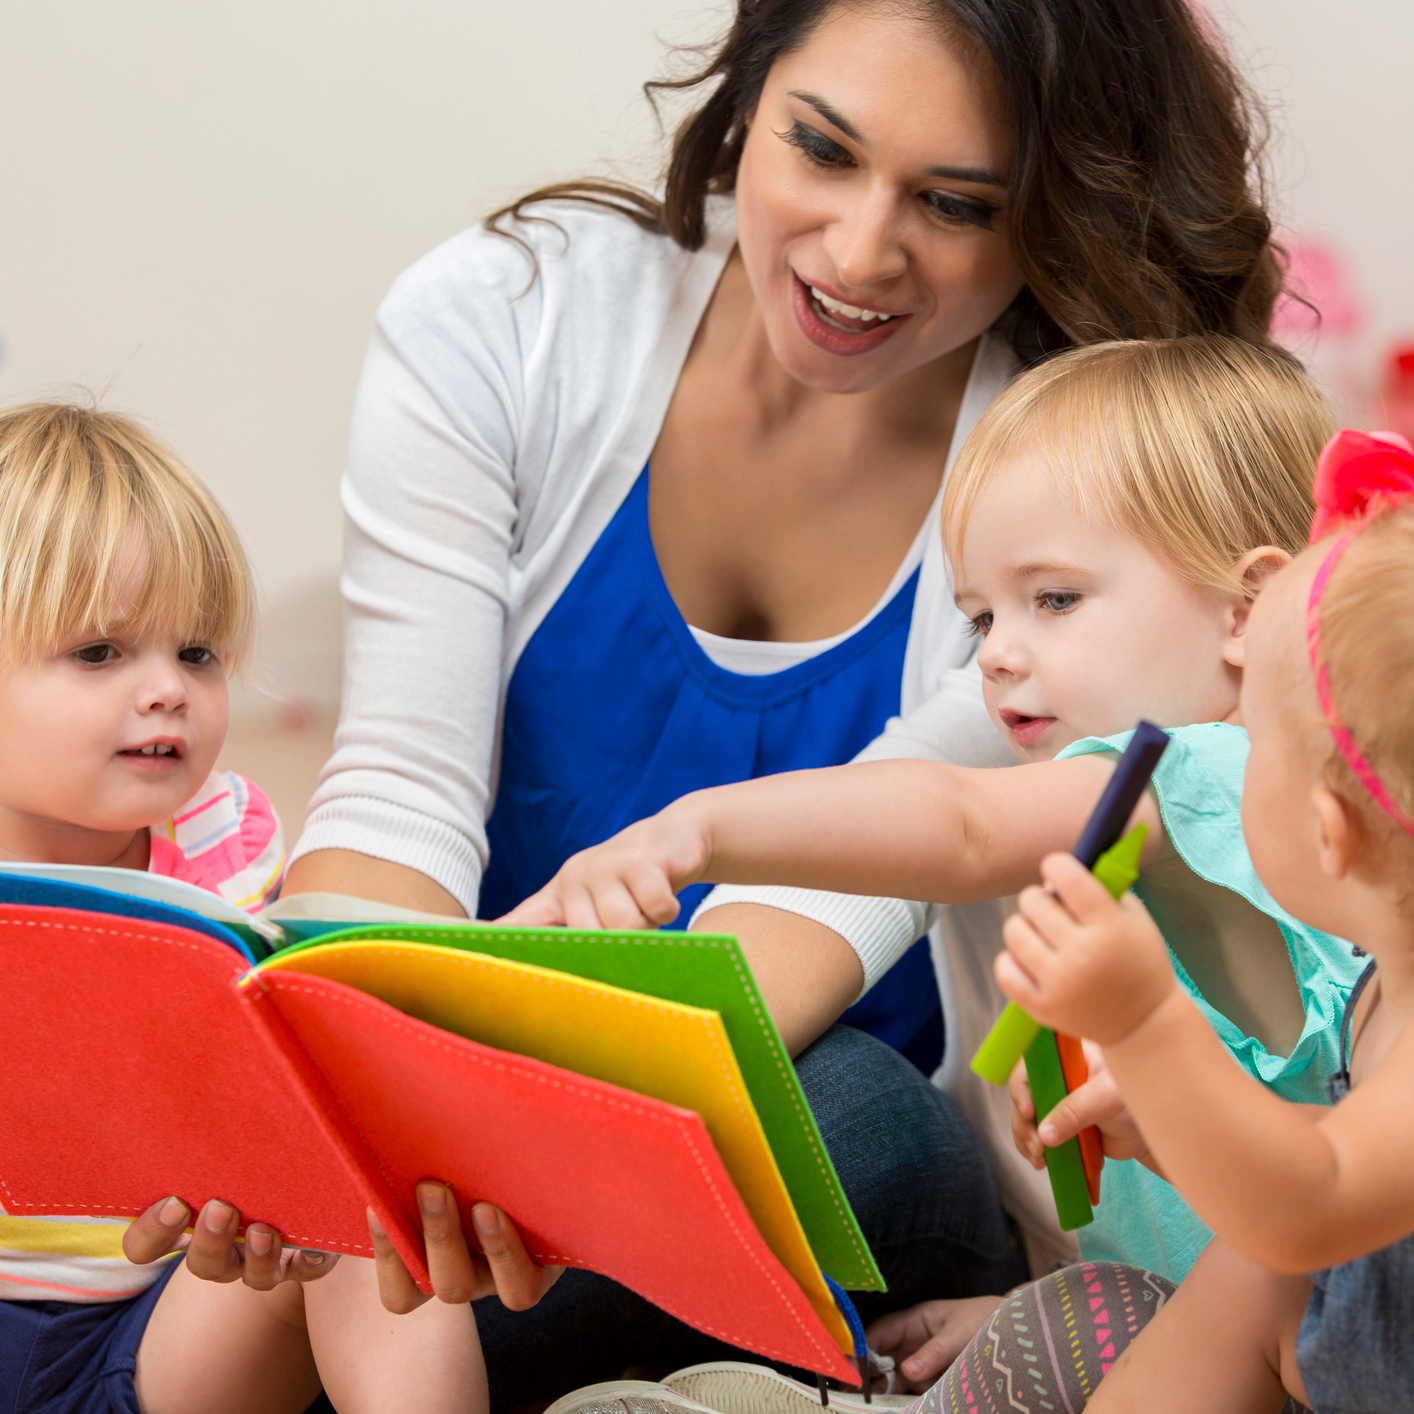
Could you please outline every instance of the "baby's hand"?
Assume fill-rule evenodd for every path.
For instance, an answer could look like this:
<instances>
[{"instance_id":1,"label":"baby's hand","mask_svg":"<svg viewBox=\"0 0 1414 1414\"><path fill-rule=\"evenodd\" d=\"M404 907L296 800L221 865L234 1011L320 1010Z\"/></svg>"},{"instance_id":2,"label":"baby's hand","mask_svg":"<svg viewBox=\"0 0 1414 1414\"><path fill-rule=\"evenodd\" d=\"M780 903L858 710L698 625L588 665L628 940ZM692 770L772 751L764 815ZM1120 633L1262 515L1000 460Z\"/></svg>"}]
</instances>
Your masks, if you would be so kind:
<instances>
[{"instance_id":1,"label":"baby's hand","mask_svg":"<svg viewBox=\"0 0 1414 1414\"><path fill-rule=\"evenodd\" d=\"M1041 871L1046 888L1032 886L1019 895L1018 912L1008 919L1003 932L1007 950L996 958L995 977L1002 991L1043 1025L1071 1034L1089 1037L1104 1045L1121 1041L1147 1019L1177 986L1162 937L1137 899L1127 895L1118 905L1091 873L1069 854L1052 854L1043 861Z\"/></svg>"},{"instance_id":2,"label":"baby's hand","mask_svg":"<svg viewBox=\"0 0 1414 1414\"><path fill-rule=\"evenodd\" d=\"M1035 1110L1024 1062L1019 1062L1010 1079L1009 1090L1013 1102L1012 1125L1014 1141L1019 1152L1038 1170L1044 1166L1044 1148L1058 1146L1093 1124L1100 1132L1105 1157L1121 1160L1133 1158L1147 1161L1148 1148L1104 1061L1101 1049L1095 1042L1082 1041L1090 1077L1048 1114L1038 1131Z\"/></svg>"},{"instance_id":3,"label":"baby's hand","mask_svg":"<svg viewBox=\"0 0 1414 1414\"><path fill-rule=\"evenodd\" d=\"M573 928L654 928L672 922L681 910L675 893L699 879L710 855L710 844L703 831L693 823L690 805L680 803L629 827L606 841L572 856L549 883L499 921L515 926L567 926Z\"/></svg>"}]
</instances>

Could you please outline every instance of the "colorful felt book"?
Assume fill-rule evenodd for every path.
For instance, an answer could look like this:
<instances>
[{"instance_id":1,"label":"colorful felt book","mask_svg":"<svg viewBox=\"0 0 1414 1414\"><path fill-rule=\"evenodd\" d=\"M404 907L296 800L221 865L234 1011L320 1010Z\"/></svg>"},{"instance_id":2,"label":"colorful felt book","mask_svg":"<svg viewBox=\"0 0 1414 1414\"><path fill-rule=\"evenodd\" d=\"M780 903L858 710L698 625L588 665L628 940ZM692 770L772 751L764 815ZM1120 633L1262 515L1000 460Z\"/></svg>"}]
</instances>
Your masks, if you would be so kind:
<instances>
[{"instance_id":1,"label":"colorful felt book","mask_svg":"<svg viewBox=\"0 0 1414 1414\"><path fill-rule=\"evenodd\" d=\"M0 1201L8 1213L134 1214L172 1190L193 1204L218 1195L303 1246L368 1255L366 1208L373 1208L418 1281L427 1280L413 1191L419 1178L442 1177L457 1194L468 1234L470 1203L486 1198L509 1212L538 1260L583 1266L609 1275L689 1323L758 1353L853 1382L852 1341L823 1276L857 1289L883 1286L735 939L705 935L514 930L475 924L329 925L325 936L250 965L248 939L163 902L67 879L0 873L0 1062L7 1080L0 1116Z\"/></svg>"}]
</instances>

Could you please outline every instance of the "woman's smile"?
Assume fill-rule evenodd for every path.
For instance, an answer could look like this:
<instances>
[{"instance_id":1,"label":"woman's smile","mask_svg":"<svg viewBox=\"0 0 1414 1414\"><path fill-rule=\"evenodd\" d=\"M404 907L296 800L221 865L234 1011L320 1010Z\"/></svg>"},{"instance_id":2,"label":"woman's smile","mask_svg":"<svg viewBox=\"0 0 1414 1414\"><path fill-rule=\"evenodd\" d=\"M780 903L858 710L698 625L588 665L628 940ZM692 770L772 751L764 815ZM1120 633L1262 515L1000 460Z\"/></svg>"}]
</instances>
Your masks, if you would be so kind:
<instances>
[{"instance_id":1,"label":"woman's smile","mask_svg":"<svg viewBox=\"0 0 1414 1414\"><path fill-rule=\"evenodd\" d=\"M808 284L792 271L795 316L800 329L812 343L828 352L847 356L865 353L877 348L895 334L909 319L910 315L885 313L874 307L854 305L833 298L814 284Z\"/></svg>"}]
</instances>

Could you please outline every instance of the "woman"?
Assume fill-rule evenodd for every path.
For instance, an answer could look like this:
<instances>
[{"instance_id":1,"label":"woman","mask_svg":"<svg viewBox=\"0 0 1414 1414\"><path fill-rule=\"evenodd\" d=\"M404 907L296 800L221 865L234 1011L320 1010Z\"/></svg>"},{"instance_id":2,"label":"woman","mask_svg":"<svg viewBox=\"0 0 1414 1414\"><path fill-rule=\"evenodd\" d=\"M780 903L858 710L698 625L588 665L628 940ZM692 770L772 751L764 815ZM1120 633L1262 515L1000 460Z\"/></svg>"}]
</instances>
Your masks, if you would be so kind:
<instances>
[{"instance_id":1,"label":"woman","mask_svg":"<svg viewBox=\"0 0 1414 1414\"><path fill-rule=\"evenodd\" d=\"M944 688L958 760L1003 760L965 669L972 651L949 600L932 511L956 445L1019 364L1077 341L1220 330L1262 342L1280 281L1258 188L1245 96L1230 66L1181 0L919 0L917 5L741 0L731 34L694 83L718 85L677 134L662 201L593 182L539 192L439 249L401 278L381 308L356 402L346 482L346 686L341 727L285 887L350 894L446 913L501 915L550 877L567 856L696 786L851 758L894 717ZM974 1135L897 1050L931 1072L942 1049L938 994L925 941L848 1013L897 1049L833 1023L858 996L867 970L837 915L747 901L709 915L741 936L800 1072L841 1176L892 1289L871 1310L1002 1290L1024 1273ZM573 1271L528 1315L478 1307L494 1399L505 1405L543 1398L636 1364L708 1358L713 1346L599 1278ZM389 1302L413 1299L389 1267Z\"/></svg>"}]
</instances>

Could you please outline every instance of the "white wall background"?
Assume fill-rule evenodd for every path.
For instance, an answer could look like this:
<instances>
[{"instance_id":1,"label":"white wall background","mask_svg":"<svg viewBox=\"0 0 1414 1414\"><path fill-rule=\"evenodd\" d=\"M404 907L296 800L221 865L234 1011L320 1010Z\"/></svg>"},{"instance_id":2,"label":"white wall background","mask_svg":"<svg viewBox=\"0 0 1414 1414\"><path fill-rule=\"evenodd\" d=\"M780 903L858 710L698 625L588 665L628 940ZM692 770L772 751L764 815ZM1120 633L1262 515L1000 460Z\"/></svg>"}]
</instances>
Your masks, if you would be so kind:
<instances>
[{"instance_id":1,"label":"white wall background","mask_svg":"<svg viewBox=\"0 0 1414 1414\"><path fill-rule=\"evenodd\" d=\"M663 42L710 36L726 11L683 0L244 0L7 0L0 24L0 404L85 389L153 424L219 493L252 552L265 600L265 680L278 695L328 710L337 699L338 627L335 586L340 534L337 494L351 395L375 304L399 269L494 205L541 181L596 170L643 176L657 168L656 133L637 86L663 68ZM1414 50L1414 7L1405 0L1218 0L1213 9L1260 88L1276 102L1279 207L1288 226L1342 249L1370 319L1349 355L1367 372L1391 338L1414 335L1414 136L1408 75ZM247 695L248 714L271 700Z\"/></svg>"}]
</instances>

